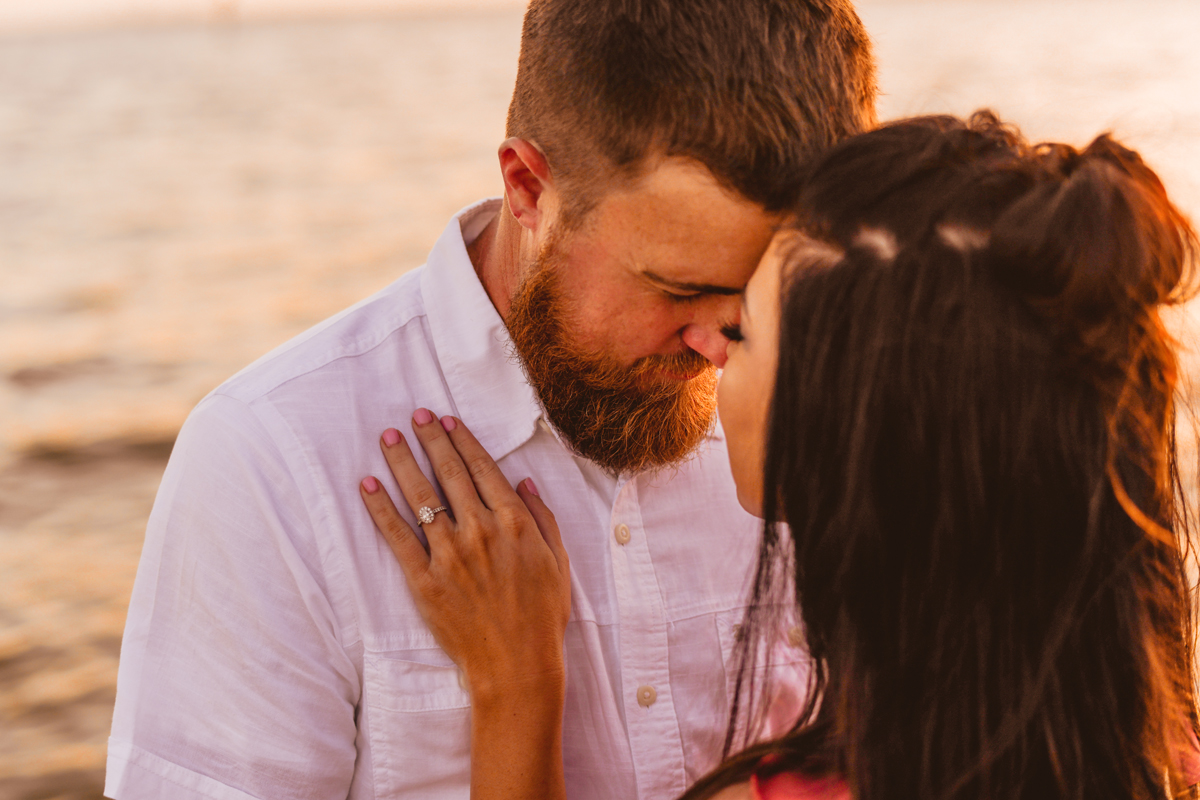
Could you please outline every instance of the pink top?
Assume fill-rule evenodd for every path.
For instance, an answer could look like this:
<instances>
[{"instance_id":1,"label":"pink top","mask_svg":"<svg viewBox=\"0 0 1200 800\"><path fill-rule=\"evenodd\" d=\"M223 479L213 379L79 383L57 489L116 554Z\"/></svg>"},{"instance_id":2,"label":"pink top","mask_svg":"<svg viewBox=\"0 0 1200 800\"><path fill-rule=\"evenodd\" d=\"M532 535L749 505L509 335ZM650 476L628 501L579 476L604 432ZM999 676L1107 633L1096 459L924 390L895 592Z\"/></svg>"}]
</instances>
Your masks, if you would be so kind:
<instances>
[{"instance_id":1,"label":"pink top","mask_svg":"<svg viewBox=\"0 0 1200 800\"><path fill-rule=\"evenodd\" d=\"M840 777L832 776L813 778L790 772L784 772L767 779L761 779L756 775L752 775L750 781L751 797L755 800L850 800L850 793L848 787Z\"/></svg>"},{"instance_id":2,"label":"pink top","mask_svg":"<svg viewBox=\"0 0 1200 800\"><path fill-rule=\"evenodd\" d=\"M751 775L750 786L752 800L851 800L850 792L844 780L837 776L814 778L791 772L784 772L770 778L761 779L756 775ZM1190 786L1200 782L1200 742L1188 727L1191 740L1190 746L1181 748L1179 766Z\"/></svg>"},{"instance_id":3,"label":"pink top","mask_svg":"<svg viewBox=\"0 0 1200 800\"><path fill-rule=\"evenodd\" d=\"M1189 740L1188 745L1180 749L1179 762L1178 766L1190 786L1200 783L1200 740L1190 725L1186 726Z\"/></svg>"}]
</instances>

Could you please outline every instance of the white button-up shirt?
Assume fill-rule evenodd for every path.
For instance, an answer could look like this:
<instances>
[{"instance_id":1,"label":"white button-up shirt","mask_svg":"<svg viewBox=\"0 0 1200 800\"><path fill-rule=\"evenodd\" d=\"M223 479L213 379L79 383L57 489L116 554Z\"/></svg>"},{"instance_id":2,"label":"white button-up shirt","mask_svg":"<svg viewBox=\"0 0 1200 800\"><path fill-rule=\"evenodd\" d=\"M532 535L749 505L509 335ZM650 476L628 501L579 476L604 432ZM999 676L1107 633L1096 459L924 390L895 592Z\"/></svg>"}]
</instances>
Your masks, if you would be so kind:
<instances>
[{"instance_id":1,"label":"white button-up shirt","mask_svg":"<svg viewBox=\"0 0 1200 800\"><path fill-rule=\"evenodd\" d=\"M567 787L570 798L670 798L718 761L734 678L730 656L756 550L759 525L738 507L719 430L679 468L617 479L569 451L545 422L537 398L511 354L507 331L476 276L465 248L500 208L495 199L468 208L450 223L423 267L281 347L231 379L199 404L180 433L149 522L123 643L105 793L120 800L171 798L468 798L469 791L469 701L456 672L415 609L398 564L366 513L356 485L372 473L399 499L376 439L389 425L404 429L418 407L463 418L513 483L532 476L560 524L572 565L572 612L565 641L568 682L563 736ZM777 665L785 693L779 708L791 708L802 677L801 650Z\"/></svg>"}]
</instances>

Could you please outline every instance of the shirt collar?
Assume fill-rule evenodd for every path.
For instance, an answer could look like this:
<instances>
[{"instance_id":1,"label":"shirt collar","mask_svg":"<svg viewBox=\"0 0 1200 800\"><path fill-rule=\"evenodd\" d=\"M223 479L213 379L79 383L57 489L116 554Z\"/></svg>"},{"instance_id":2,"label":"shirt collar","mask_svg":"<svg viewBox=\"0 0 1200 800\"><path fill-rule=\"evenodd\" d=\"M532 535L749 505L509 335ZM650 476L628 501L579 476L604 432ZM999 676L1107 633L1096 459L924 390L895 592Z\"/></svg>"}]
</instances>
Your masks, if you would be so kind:
<instances>
[{"instance_id":1,"label":"shirt collar","mask_svg":"<svg viewBox=\"0 0 1200 800\"><path fill-rule=\"evenodd\" d=\"M501 199L491 198L464 208L450 221L431 252L421 278L421 290L433 344L446 383L461 418L494 458L500 459L532 438L543 410L515 355L508 331L482 285L465 248L501 210Z\"/></svg>"}]
</instances>

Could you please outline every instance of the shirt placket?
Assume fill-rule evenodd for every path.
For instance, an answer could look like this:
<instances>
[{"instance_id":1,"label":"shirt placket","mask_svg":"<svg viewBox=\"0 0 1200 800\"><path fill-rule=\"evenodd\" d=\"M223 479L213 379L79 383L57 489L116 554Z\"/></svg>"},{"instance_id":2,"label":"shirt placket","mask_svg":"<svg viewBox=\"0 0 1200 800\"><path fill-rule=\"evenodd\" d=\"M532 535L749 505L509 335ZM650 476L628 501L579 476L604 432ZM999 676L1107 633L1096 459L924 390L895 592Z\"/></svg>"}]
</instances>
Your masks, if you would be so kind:
<instances>
[{"instance_id":1,"label":"shirt placket","mask_svg":"<svg viewBox=\"0 0 1200 800\"><path fill-rule=\"evenodd\" d=\"M670 684L670 668L666 611L653 564L640 509L637 480L621 479L610 521L610 541L619 618L621 694L639 795L643 799L677 797L686 787L681 735Z\"/></svg>"}]
</instances>

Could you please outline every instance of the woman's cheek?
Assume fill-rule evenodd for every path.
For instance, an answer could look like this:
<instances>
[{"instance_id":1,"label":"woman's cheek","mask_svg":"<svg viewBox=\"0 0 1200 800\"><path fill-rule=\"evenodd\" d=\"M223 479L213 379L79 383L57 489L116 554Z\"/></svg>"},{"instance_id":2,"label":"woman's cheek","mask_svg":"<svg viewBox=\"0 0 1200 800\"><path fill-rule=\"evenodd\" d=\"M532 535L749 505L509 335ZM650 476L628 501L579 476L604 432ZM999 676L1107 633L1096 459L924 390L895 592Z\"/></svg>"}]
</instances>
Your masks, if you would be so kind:
<instances>
[{"instance_id":1,"label":"woman's cheek","mask_svg":"<svg viewBox=\"0 0 1200 800\"><path fill-rule=\"evenodd\" d=\"M761 514L762 446L761 420L756 420L753 405L746 395L740 360L731 356L722 375L718 390L718 411L725 437L731 473L737 488L738 499L745 510L756 515Z\"/></svg>"}]
</instances>

